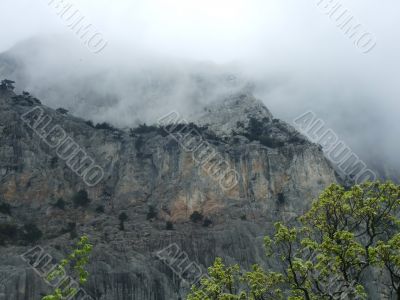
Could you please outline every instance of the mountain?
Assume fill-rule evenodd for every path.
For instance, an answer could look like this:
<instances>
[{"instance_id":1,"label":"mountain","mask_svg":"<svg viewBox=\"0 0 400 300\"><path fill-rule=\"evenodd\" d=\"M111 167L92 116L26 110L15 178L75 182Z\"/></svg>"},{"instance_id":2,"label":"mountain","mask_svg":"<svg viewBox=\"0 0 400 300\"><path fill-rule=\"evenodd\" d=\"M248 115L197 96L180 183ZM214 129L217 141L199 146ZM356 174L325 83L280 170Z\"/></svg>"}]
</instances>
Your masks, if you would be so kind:
<instances>
[{"instance_id":1,"label":"mountain","mask_svg":"<svg viewBox=\"0 0 400 300\"><path fill-rule=\"evenodd\" d=\"M112 58L93 55L80 47L73 47L76 41L57 36L50 38L36 38L21 42L9 50L0 54L0 78L7 78L18 82L17 92L28 91L40 99L47 105L54 108L63 107L78 117L86 117L89 113L91 119L96 122L110 122L121 128L136 126L142 123L152 123L161 115L175 109L186 116L202 108L204 104L219 99L226 93L236 92L250 87L248 83L233 66L223 66L208 62L194 62L154 57L149 53L117 52Z\"/></svg>"},{"instance_id":2,"label":"mountain","mask_svg":"<svg viewBox=\"0 0 400 300\"><path fill-rule=\"evenodd\" d=\"M398 144L391 137L396 130L396 124L376 125L382 122L371 121L371 117L379 120L378 111L372 108L361 114L353 113L365 105L354 96L353 110L347 105L341 105L345 98L335 100L332 92L333 101L325 105L324 98L319 106L315 104L323 95L311 97L310 103L295 94L288 99L280 93L282 89L292 90L290 86L278 84L280 75L259 79L253 74L246 74L243 69L234 65L220 65L209 62L195 62L163 57L139 50L129 51L123 47L115 47L111 57L105 54L93 55L84 48L76 45L80 41L73 38L67 39L63 36L49 36L29 39L21 42L0 55L0 78L8 78L18 82L17 91L27 90L40 99L45 104L53 108L63 107L77 117L88 118L97 123L108 122L120 128L133 127L143 123L154 123L160 115L164 115L173 110L178 111L185 118L198 121L202 125L208 118L213 118L214 130L218 133L225 128L232 128L248 114L243 107L231 105L232 111L228 113L221 103L220 99L230 99L229 95L257 94L267 106L274 108L274 113L290 123L307 109L313 110L360 158L371 169L382 179L389 179L399 182L400 174L400 161L397 155ZM216 112L215 116L221 117L219 125L211 112L204 114L204 106ZM231 115L236 116L235 121L230 120ZM319 85L315 85L315 90L319 90ZM260 107L265 106L260 100ZM290 76L286 80L290 82Z\"/></svg>"},{"instance_id":3,"label":"mountain","mask_svg":"<svg viewBox=\"0 0 400 300\"><path fill-rule=\"evenodd\" d=\"M58 262L65 256L78 235L87 234L94 246L89 265L90 279L84 289L95 299L122 299L157 300L184 299L189 287L188 283L177 276L156 254L161 250L175 244L184 254L179 262L190 261L199 265L203 273L218 255L228 263L238 263L246 268L257 262L266 266L263 248L263 236L271 231L273 222L279 220L290 221L305 211L316 196L328 185L337 181L335 172L318 145L309 142L288 124L274 118L267 108L249 92L235 93L213 102L185 124L175 113L173 122L168 123L168 115L162 118L161 126L141 126L127 130L117 129L107 124L95 125L61 110L53 110L28 94L16 95L10 90L0 90L0 209L0 274L10 274L6 284L0 285L0 293L7 299L37 299L50 290L43 279L19 256L38 244ZM226 165L236 177L227 182L220 179ZM203 160L207 152L213 155Z\"/></svg>"}]
</instances>

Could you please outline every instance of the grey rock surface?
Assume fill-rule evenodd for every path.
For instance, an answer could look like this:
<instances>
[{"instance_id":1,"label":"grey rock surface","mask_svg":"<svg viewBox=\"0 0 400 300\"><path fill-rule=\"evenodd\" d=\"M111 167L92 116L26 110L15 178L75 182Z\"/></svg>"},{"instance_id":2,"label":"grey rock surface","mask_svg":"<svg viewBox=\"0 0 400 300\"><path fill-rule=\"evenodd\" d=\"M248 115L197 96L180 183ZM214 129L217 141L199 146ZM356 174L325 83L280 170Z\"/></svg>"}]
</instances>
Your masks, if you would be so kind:
<instances>
[{"instance_id":1,"label":"grey rock surface","mask_svg":"<svg viewBox=\"0 0 400 300\"><path fill-rule=\"evenodd\" d=\"M304 212L316 196L329 184L337 182L334 171L318 146L305 140L290 126L279 120L274 121L271 113L260 102L250 95L238 95L206 108L203 118L195 120L199 126L209 126L206 133L215 132L215 139L207 140L239 174L238 184L230 190L225 190L195 162L191 153L186 151L170 136L161 129L154 128L142 133L138 131L131 133L116 129L97 129L78 118L60 113L34 102L15 99L12 91L0 91L0 202L11 205L11 215L0 213L0 224L14 224L18 229L27 224L35 224L44 233L40 239L32 244L19 237L3 241L0 251L0 274L11 274L2 292L4 299L36 300L50 290L43 280L20 256L35 244L40 245L58 261L65 257L74 241L74 234L87 234L95 246L89 268L91 274L88 284L84 287L93 298L105 300L118 299L156 300L184 299L189 287L165 264L157 258L157 252L174 242L187 254L190 261L198 263L204 271L218 255L228 263L238 263L246 268L256 262L266 265L262 242L263 236L271 231L273 221L290 220ZM58 125L104 169L104 179L98 184L90 188L38 135L21 120L22 115L36 106L41 107L52 119L52 123ZM271 147L245 136L251 117L265 123L264 134L270 134L271 139L280 141ZM75 208L71 199L78 190L86 190L92 202L85 207ZM194 223L189 217L197 210L212 224ZM118 217L122 211L129 216L121 231ZM64 210L54 205L61 197L65 203ZM166 230L166 221L173 222L173 230ZM155 217L148 213L154 207ZM104 206L104 213L99 210L99 206Z\"/></svg>"},{"instance_id":2,"label":"grey rock surface","mask_svg":"<svg viewBox=\"0 0 400 300\"><path fill-rule=\"evenodd\" d=\"M217 101L204 108L204 114L200 114L196 119L196 123L207 125L215 132L220 134L231 135L234 131L239 132L249 125L250 118L255 118L267 122L272 122L273 117L269 110L264 105L261 100L257 99L252 95L248 93L239 93L227 97L222 101Z\"/></svg>"}]
</instances>

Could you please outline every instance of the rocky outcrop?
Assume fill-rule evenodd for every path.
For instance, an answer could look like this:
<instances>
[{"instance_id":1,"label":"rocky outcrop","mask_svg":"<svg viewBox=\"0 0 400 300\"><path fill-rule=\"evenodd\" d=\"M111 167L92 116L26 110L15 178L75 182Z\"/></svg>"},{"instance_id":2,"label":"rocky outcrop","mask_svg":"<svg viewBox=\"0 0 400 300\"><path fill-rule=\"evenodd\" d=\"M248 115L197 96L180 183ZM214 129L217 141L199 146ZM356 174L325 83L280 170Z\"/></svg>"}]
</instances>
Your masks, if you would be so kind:
<instances>
[{"instance_id":1,"label":"rocky outcrop","mask_svg":"<svg viewBox=\"0 0 400 300\"><path fill-rule=\"evenodd\" d=\"M207 125L215 132L221 135L231 135L234 133L242 133L249 125L250 119L253 118L265 122L265 123L272 122L273 118L272 114L270 112L260 100L255 98L252 94L246 93L239 93L227 97L222 101L215 102L204 108L204 113L195 118L197 123Z\"/></svg>"},{"instance_id":2,"label":"rocky outcrop","mask_svg":"<svg viewBox=\"0 0 400 300\"><path fill-rule=\"evenodd\" d=\"M246 267L255 262L265 264L261 238L271 230L271 224L277 220L289 220L305 211L323 188L336 181L335 173L318 146L307 141L290 126L279 120L274 120L271 113L258 100L247 94L231 96L223 102L206 108L203 116L194 120L210 146L238 173L238 182L230 189L225 189L193 158L194 154L184 149L178 141L161 128L147 127L127 132L110 127L95 128L92 124L33 102L18 98L10 91L0 91L0 202L10 206L10 213L0 213L0 224L13 224L18 232L11 237L4 237L0 249L0 274L12 274L0 282L0 294L7 299L38 299L49 288L19 255L38 243L58 261L65 256L76 235L87 233L95 246L90 265L90 279L85 288L96 299L183 299L189 287L165 264L156 257L156 252L175 242L188 256L189 260L198 263L204 270L217 256L221 256L229 263L236 262ZM70 166L44 138L54 126L58 126L105 171L102 180L93 186L88 186L78 171L72 171ZM42 128L42 138L22 116L38 106L51 120L50 128ZM33 224L42 232L40 240L32 242L23 234L24 226ZM84 206L75 207L72 198L80 189L87 192L90 203ZM121 230L119 216L124 211L129 218L124 222L125 230ZM193 222L192 213L199 212L204 220ZM172 222L173 230L166 230L166 222ZM259 132L252 127L262 124Z\"/></svg>"}]
</instances>

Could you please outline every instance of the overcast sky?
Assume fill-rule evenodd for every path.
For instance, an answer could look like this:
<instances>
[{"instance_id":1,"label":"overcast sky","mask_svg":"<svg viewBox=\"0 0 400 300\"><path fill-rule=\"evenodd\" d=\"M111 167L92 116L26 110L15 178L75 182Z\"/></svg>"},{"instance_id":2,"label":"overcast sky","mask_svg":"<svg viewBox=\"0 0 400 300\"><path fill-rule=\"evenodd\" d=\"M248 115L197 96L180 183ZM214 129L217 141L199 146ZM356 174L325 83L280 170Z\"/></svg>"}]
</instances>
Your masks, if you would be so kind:
<instances>
[{"instance_id":1,"label":"overcast sky","mask_svg":"<svg viewBox=\"0 0 400 300\"><path fill-rule=\"evenodd\" d=\"M337 1L361 24L363 29L376 39L376 47L364 55L323 11L317 4L320 0L198 0L120 0L116 1L96 0L65 1L73 4L85 17L108 41L107 47L100 53L95 55L87 51L81 42L56 14L54 8L48 5L49 0L0 0L0 52L8 50L16 43L35 36L64 35L72 41L61 56L68 55L69 48L87 52L92 64L106 65L112 62L141 60L149 53L154 57L214 62L219 64L240 66L240 70L257 84L256 93L275 115L288 121L308 110L313 110L351 144L353 139L359 141L353 145L360 152L383 152L398 162L400 121L400 83L400 20L399 16L400 4L399 0L345 0ZM54 57L49 62L62 65L57 59L58 54L53 53Z\"/></svg>"}]
</instances>

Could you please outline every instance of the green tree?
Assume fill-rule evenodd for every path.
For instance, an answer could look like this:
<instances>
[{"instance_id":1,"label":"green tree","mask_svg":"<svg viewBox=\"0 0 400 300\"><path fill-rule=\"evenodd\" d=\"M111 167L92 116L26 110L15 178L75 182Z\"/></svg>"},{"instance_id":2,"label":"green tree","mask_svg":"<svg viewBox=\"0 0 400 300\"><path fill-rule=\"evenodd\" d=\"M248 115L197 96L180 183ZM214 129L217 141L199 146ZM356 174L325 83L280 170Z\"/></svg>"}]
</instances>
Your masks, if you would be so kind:
<instances>
[{"instance_id":1,"label":"green tree","mask_svg":"<svg viewBox=\"0 0 400 300\"><path fill-rule=\"evenodd\" d=\"M76 249L64 259L60 263L55 269L48 274L47 278L50 282L66 273L65 268L69 266L70 269L74 274L80 284L86 284L89 274L85 269L85 267L88 263L90 254L92 252L93 246L91 245L87 236L82 236L77 244ZM53 293L42 298L42 300L60 300L66 297L75 295L78 291L74 288L70 288L63 290L60 288L56 288Z\"/></svg>"},{"instance_id":2,"label":"green tree","mask_svg":"<svg viewBox=\"0 0 400 300\"><path fill-rule=\"evenodd\" d=\"M251 272L241 273L239 265L225 266L221 258L217 258L212 267L208 268L208 272L209 276L203 277L200 282L200 287L193 286L190 293L187 298L189 300L245 300L249 299L253 300L272 299L276 300L283 299L281 290L278 286L282 284L283 280L283 275L275 272L265 272L259 265L254 265Z\"/></svg>"},{"instance_id":3,"label":"green tree","mask_svg":"<svg viewBox=\"0 0 400 300\"><path fill-rule=\"evenodd\" d=\"M240 267L237 265L226 267L223 263L221 258L217 258L214 263L214 265L208 268L208 272L211 277L203 277L201 280L201 289L194 286L192 288L192 293L188 296L187 300L209 300L214 299L233 300L246 299L245 297L246 295L238 291L239 277L239 273Z\"/></svg>"},{"instance_id":4,"label":"green tree","mask_svg":"<svg viewBox=\"0 0 400 300\"><path fill-rule=\"evenodd\" d=\"M396 234L386 243L379 241L376 248L374 249L377 256L377 260L381 267L385 268L385 269L389 275L390 279L390 285L394 292L397 296L397 299L400 299L400 254L399 256L400 250L400 234Z\"/></svg>"},{"instance_id":5,"label":"green tree","mask_svg":"<svg viewBox=\"0 0 400 300\"><path fill-rule=\"evenodd\" d=\"M253 270L240 275L238 267L234 266L235 273L229 278L230 282L239 281L243 284L241 290L228 291L233 295L209 294L210 282L214 284L214 290L218 291L226 287L225 282L229 277L222 271L216 278L215 273L209 272L211 279L203 279L198 287L193 287L188 299L197 300L196 295L203 293L212 300L227 299L284 299L294 300L339 299L363 299L367 297L365 280L377 271L384 274L379 279L380 283L389 287L392 294L400 300L400 235L399 231L400 193L400 186L390 183L371 182L353 186L348 190L338 185L334 184L327 188L312 205L311 209L292 226L279 223L275 223L275 233L269 237L265 237L264 243L267 255L271 261L279 261L280 270L264 270L258 265L253 266ZM213 268L226 269L218 258Z\"/></svg>"}]
</instances>

